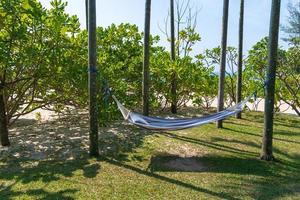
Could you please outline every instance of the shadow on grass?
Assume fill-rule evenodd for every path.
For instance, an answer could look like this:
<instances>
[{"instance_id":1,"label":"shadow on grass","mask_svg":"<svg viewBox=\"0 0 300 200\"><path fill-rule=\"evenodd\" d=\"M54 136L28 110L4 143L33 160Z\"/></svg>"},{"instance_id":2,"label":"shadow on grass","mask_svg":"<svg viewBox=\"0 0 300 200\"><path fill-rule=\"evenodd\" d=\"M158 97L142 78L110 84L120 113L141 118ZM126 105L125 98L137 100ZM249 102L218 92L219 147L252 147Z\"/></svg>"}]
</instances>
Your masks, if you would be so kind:
<instances>
[{"instance_id":1,"label":"shadow on grass","mask_svg":"<svg viewBox=\"0 0 300 200\"><path fill-rule=\"evenodd\" d=\"M142 175L148 176L152 178L154 178L173 184L189 189L204 193L205 193L212 196L217 197L224 199L228 199L233 200L238 199L226 193L220 192L216 192L203 188L196 186L192 184L186 183L182 181L171 178L157 174L149 172L133 166L123 163L119 161L108 158L103 158L103 160L111 164L133 171Z\"/></svg>"},{"instance_id":2,"label":"shadow on grass","mask_svg":"<svg viewBox=\"0 0 300 200\"><path fill-rule=\"evenodd\" d=\"M274 162L270 163L253 158L238 158L209 155L205 157L193 157L200 162L204 163L206 166L202 172L196 171L199 173L208 172L213 173L228 174L227 181L224 183L220 182L219 187L223 189L226 188L226 191L231 191L240 190L243 188L249 191L248 194L250 196L255 199L274 199L288 195L298 194L300 192L295 189L293 190L289 189L289 184L300 185L299 169L292 170L285 165L279 162ZM234 192L219 192L206 189L193 184L192 184L160 174L155 172L183 172L180 170L161 168L161 163L153 167L152 171L144 170L134 166L115 160L108 158L104 158L104 161L109 163L135 172L153 178L182 187L213 196L213 198L230 199L241 199L236 197ZM166 157L164 159L168 160L176 158ZM249 178L255 176L258 178ZM252 190L248 190L252 188Z\"/></svg>"},{"instance_id":3,"label":"shadow on grass","mask_svg":"<svg viewBox=\"0 0 300 200\"><path fill-rule=\"evenodd\" d=\"M279 113L275 113L274 118L274 125L281 126L297 128L300 128L300 119L295 119L297 118L293 115ZM264 117L263 113L259 112L253 112L249 113L248 111L246 118L245 116L242 120L253 122L256 122L262 124L264 123Z\"/></svg>"},{"instance_id":4,"label":"shadow on grass","mask_svg":"<svg viewBox=\"0 0 300 200\"><path fill-rule=\"evenodd\" d=\"M72 189L68 189L55 192L48 192L41 188L37 189L32 189L24 191L16 191L13 188L14 185L19 184L29 184L35 182L42 182L39 187L43 187L52 182L57 181L61 179L61 177L72 177L77 170L82 170L83 176L87 178L93 178L99 173L100 169L100 165L97 163L90 163L88 155L86 155L85 158L81 158L74 160L70 161L62 160L46 160L40 161L36 164L36 160L24 159L10 160L4 163L6 164L2 165L0 171L0 180L4 180L8 182L12 182L12 185L4 186L0 187L0 193L1 199L13 199L21 195L28 195L35 198L42 199L73 199L71 195L75 193L79 190Z\"/></svg>"},{"instance_id":5,"label":"shadow on grass","mask_svg":"<svg viewBox=\"0 0 300 200\"><path fill-rule=\"evenodd\" d=\"M244 175L248 175L267 176L272 175L272 172L269 167L266 163L258 159L254 158L246 158L232 157L218 156L210 154L210 155L199 157L193 156L195 157L184 158L174 155L157 155L152 157L148 169L153 172L157 171L172 172L182 172L186 171L193 172L205 172L224 173ZM179 166L178 169L175 165L178 163L171 161L179 161L183 161L185 166ZM188 167L187 169L192 169L192 170L179 169L181 167ZM189 164L193 165L195 167L189 168ZM185 160L193 161L195 162L185 162ZM198 164L198 169L195 165ZM168 164L174 164L172 165Z\"/></svg>"},{"instance_id":6,"label":"shadow on grass","mask_svg":"<svg viewBox=\"0 0 300 200\"><path fill-rule=\"evenodd\" d=\"M239 130L227 127L223 127L223 129L239 133L248 135L260 138L262 138L262 135L257 134L250 132L239 129ZM300 144L300 142L292 140L280 138L279 137L275 137L277 134L278 133L277 130L274 130L274 134L273 139L278 141L290 143ZM300 137L300 133L298 134L299 133L288 131L292 133L291 137L292 136L297 136L299 135Z\"/></svg>"},{"instance_id":7,"label":"shadow on grass","mask_svg":"<svg viewBox=\"0 0 300 200\"><path fill-rule=\"evenodd\" d=\"M204 146L218 150L227 152L241 154L245 154L253 156L257 156L257 153L255 152L245 150L241 149L226 145L220 144L215 143L204 140L192 138L175 134L175 133L162 132L161 134L167 137L174 139L180 140L182 141L191 143Z\"/></svg>"},{"instance_id":8,"label":"shadow on grass","mask_svg":"<svg viewBox=\"0 0 300 200\"><path fill-rule=\"evenodd\" d=\"M19 119L13 124L13 127L21 127L35 124L37 121L38 120L32 119L21 119L23 118Z\"/></svg>"},{"instance_id":9,"label":"shadow on grass","mask_svg":"<svg viewBox=\"0 0 300 200\"><path fill-rule=\"evenodd\" d=\"M62 199L65 200L72 200L76 199L72 197L72 194L76 193L78 191L74 189L70 189L62 190L58 192L49 192L43 189L32 189L28 190L25 192L16 192L12 190L11 186L9 186L2 190L0 190L1 197L3 200L14 199L16 196L17 198L21 195L24 195L32 197L35 199L46 200ZM9 196L5 196L5 194L9 194ZM2 195L3 193L3 197Z\"/></svg>"},{"instance_id":10,"label":"shadow on grass","mask_svg":"<svg viewBox=\"0 0 300 200\"><path fill-rule=\"evenodd\" d=\"M300 128L298 132L286 130L284 130L276 129L275 127L274 131L274 135L290 136L299 136L300 138Z\"/></svg>"},{"instance_id":11,"label":"shadow on grass","mask_svg":"<svg viewBox=\"0 0 300 200\"><path fill-rule=\"evenodd\" d=\"M219 187L223 189L226 188L226 191L238 191L243 188L248 191L248 195L255 199L277 199L278 197L282 197L290 195L295 195L300 194L299 190L300 182L300 164L294 163L300 159L300 155L294 155L292 158L294 162L267 162L254 158L249 158L231 157L211 155L209 155L202 157L193 157L187 159L193 159L200 163L202 167L200 170L191 171L198 173L218 173L228 178L223 184L221 181ZM153 172L177 172L184 173L184 170L175 169L173 166L164 165L172 160L175 160L179 158L178 156L164 156L158 155L156 158L152 159L149 168ZM228 198L235 198L234 193L226 193L227 196L219 196L217 192L215 192L215 197ZM161 177L147 173L148 176L161 179ZM196 186L194 186L190 188L199 191ZM146 173L145 171L140 173Z\"/></svg>"},{"instance_id":12,"label":"shadow on grass","mask_svg":"<svg viewBox=\"0 0 300 200\"><path fill-rule=\"evenodd\" d=\"M3 184L0 184L0 199L15 199L22 195L28 198L41 199L74 199L73 196L79 189L68 188L56 189L53 193L42 189L48 186L51 182L61 181L63 177L73 177L75 172L81 172L83 177L88 178L96 177L100 170L100 164L96 162L91 161L87 152L88 136L87 117L84 113L71 116L63 117L42 123L38 123L34 120L19 120L11 129L10 134L12 146L7 149L0 152L0 179ZM36 188L29 188L32 184Z\"/></svg>"},{"instance_id":13,"label":"shadow on grass","mask_svg":"<svg viewBox=\"0 0 300 200\"><path fill-rule=\"evenodd\" d=\"M217 141L219 141L231 143L236 143L241 144L258 149L259 152L261 147L260 144L262 136L257 134L248 132L246 131L238 130L230 128L223 128L230 131L231 131L240 133L260 138L261 139L257 142L259 143L252 142L248 142L235 139L230 139L230 140L222 138L212 138L215 139ZM273 152L289 159L294 161L295 162L290 162L286 160L282 161L278 160L279 162L283 162L291 167L298 168L300 168L300 159L295 159L295 156L291 155L288 153L273 146ZM276 137L273 137L274 142L275 141L279 141L287 143L291 143L299 146L300 142L292 140L284 139Z\"/></svg>"},{"instance_id":14,"label":"shadow on grass","mask_svg":"<svg viewBox=\"0 0 300 200\"><path fill-rule=\"evenodd\" d=\"M137 148L143 145L145 137L154 134L158 132L141 129L132 125L121 123L117 125L114 124L111 128L105 129L101 131L99 141L100 154L103 156L108 157L122 161L129 161L128 154L132 152ZM142 158L136 158L136 159L141 161Z\"/></svg>"},{"instance_id":15,"label":"shadow on grass","mask_svg":"<svg viewBox=\"0 0 300 200\"><path fill-rule=\"evenodd\" d=\"M12 146L6 151L0 152L0 180L5 182L0 187L0 199L14 199L21 195L28 195L32 198L45 199L72 199L72 195L81 189L71 190L64 190L52 192L47 192L42 188L52 182L60 181L62 177L73 177L76 171L82 171L82 176L86 178L93 178L100 172L100 165L97 163L91 163L87 153L89 144L88 135L88 116L84 113L76 113L73 115L64 116L42 123L38 123L34 120L19 120L11 129L10 134ZM99 148L101 154L113 158L117 158L122 161L128 160L128 153L132 152L136 148L143 144L143 138L153 132L141 130L125 123L119 123L117 122L109 127L101 128L99 135ZM27 188L32 184L38 184L38 189Z\"/></svg>"}]
</instances>

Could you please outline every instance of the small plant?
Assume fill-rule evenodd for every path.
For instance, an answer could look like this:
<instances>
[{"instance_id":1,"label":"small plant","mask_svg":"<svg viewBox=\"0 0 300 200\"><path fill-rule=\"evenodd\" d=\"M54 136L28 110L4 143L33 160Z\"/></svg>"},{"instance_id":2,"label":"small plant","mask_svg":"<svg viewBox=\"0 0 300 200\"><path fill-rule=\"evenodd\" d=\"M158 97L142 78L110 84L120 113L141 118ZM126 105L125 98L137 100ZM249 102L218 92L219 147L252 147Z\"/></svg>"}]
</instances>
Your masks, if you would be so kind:
<instances>
[{"instance_id":1,"label":"small plant","mask_svg":"<svg viewBox=\"0 0 300 200\"><path fill-rule=\"evenodd\" d=\"M42 118L42 116L40 112L36 112L38 113L35 113L35 119L39 122L41 122Z\"/></svg>"}]
</instances>

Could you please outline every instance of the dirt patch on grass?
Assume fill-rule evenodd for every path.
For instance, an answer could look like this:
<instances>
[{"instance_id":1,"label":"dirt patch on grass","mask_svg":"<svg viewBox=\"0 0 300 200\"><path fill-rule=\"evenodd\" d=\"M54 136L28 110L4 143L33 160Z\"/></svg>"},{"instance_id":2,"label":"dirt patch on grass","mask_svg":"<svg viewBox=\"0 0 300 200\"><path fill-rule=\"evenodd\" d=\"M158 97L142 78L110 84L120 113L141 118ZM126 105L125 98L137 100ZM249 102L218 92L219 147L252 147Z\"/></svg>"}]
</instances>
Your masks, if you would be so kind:
<instances>
[{"instance_id":1,"label":"dirt patch on grass","mask_svg":"<svg viewBox=\"0 0 300 200\"><path fill-rule=\"evenodd\" d=\"M206 171L208 167L203 163L199 157L182 157L175 155L158 155L156 156L152 156L148 168L151 171L171 171L192 172L201 172Z\"/></svg>"},{"instance_id":2,"label":"dirt patch on grass","mask_svg":"<svg viewBox=\"0 0 300 200\"><path fill-rule=\"evenodd\" d=\"M202 171L206 169L205 165L196 159L192 157L190 158L182 158L178 157L180 158L176 158L165 163L164 164L165 167L167 168L176 170L181 171L188 171L193 172L198 171Z\"/></svg>"}]
</instances>

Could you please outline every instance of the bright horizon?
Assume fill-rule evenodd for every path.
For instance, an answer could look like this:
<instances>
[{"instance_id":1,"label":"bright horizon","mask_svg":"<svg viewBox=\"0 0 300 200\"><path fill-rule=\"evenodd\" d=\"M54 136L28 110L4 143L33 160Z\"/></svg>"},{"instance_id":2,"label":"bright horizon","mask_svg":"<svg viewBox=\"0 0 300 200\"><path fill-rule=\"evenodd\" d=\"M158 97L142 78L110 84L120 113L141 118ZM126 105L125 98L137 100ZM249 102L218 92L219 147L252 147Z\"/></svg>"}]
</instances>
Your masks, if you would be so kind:
<instances>
[{"instance_id":1,"label":"bright horizon","mask_svg":"<svg viewBox=\"0 0 300 200\"><path fill-rule=\"evenodd\" d=\"M196 30L200 35L202 40L193 48L193 54L197 54L203 52L204 49L216 47L220 45L221 37L221 31L222 11L223 1L219 0L191 0L191 5L199 10ZM106 27L112 24L128 23L135 24L139 27L139 31L143 32L144 20L144 13L145 1L139 0L111 0L107 1L101 0L96 0L97 10L97 26L101 26ZM245 7L244 34L244 55L257 42L264 37L269 35L269 27L271 0L245 0ZM152 0L151 15L151 35L160 35L161 39L159 44L168 48L169 44L167 43L165 35L160 30L158 25L163 26L166 17L168 13L169 5L169 0ZM237 47L238 43L238 32L239 12L240 0L230 0L228 32L228 46L232 46ZM86 24L85 17L85 0L67 0L68 4L66 12L72 15L77 15L80 21L81 27L83 30ZM294 4L298 1L296 0L282 0L281 5L281 16L280 21L281 25L286 24L288 16L287 5L290 2ZM280 39L285 35L281 31L279 37L279 45L286 48L287 44ZM43 6L50 8L50 0L40 0Z\"/></svg>"}]
</instances>

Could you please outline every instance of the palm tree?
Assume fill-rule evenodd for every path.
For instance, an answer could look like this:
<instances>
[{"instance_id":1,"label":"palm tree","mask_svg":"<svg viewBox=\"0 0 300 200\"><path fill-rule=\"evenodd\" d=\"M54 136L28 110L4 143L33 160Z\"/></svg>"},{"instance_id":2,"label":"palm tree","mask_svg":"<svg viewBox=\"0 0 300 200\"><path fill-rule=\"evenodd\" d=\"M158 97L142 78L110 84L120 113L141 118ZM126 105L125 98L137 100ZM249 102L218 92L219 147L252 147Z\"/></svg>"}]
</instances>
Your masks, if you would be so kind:
<instances>
[{"instance_id":1,"label":"palm tree","mask_svg":"<svg viewBox=\"0 0 300 200\"><path fill-rule=\"evenodd\" d=\"M85 13L86 19L86 29L88 32L88 0L85 0L85 5L86 9Z\"/></svg>"},{"instance_id":2,"label":"palm tree","mask_svg":"<svg viewBox=\"0 0 300 200\"><path fill-rule=\"evenodd\" d=\"M175 61L175 35L174 10L174 0L170 0L170 17L171 35L171 60L174 61ZM171 111L174 115L177 111L177 103L176 92L177 88L176 79L176 72L173 72L172 74L171 91L172 98L171 107Z\"/></svg>"},{"instance_id":3,"label":"palm tree","mask_svg":"<svg viewBox=\"0 0 300 200\"><path fill-rule=\"evenodd\" d=\"M89 0L88 3L88 36L89 62L88 66L89 70L89 115L90 130L89 132L90 140L90 155L93 156L99 156L98 145L98 124L97 99L97 91L96 78L97 74L96 65L97 62L96 45L96 0Z\"/></svg>"},{"instance_id":4,"label":"palm tree","mask_svg":"<svg viewBox=\"0 0 300 200\"><path fill-rule=\"evenodd\" d=\"M150 48L150 41L149 43L150 37L150 28L151 8L151 0L146 0L145 9L145 16L144 35L144 52L143 71L143 114L145 115L149 115L149 68Z\"/></svg>"},{"instance_id":5,"label":"palm tree","mask_svg":"<svg viewBox=\"0 0 300 200\"><path fill-rule=\"evenodd\" d=\"M223 11L222 26L222 30L221 49L221 56L219 81L218 98L218 108L217 106L218 112L219 112L223 110L224 106L224 84L225 76L226 60L226 56L227 40L228 20L229 0L224 0L223 3ZM220 120L216 122L217 128L222 128L222 120Z\"/></svg>"},{"instance_id":6,"label":"palm tree","mask_svg":"<svg viewBox=\"0 0 300 200\"><path fill-rule=\"evenodd\" d=\"M239 38L238 57L238 69L237 80L236 99L236 103L240 102L242 98L242 75L243 57L243 33L244 15L244 0L241 0L240 3L240 8L239 27ZM239 112L236 116L237 119L241 119L241 112Z\"/></svg>"},{"instance_id":7,"label":"palm tree","mask_svg":"<svg viewBox=\"0 0 300 200\"><path fill-rule=\"evenodd\" d=\"M10 144L8 134L8 129L6 113L4 99L4 94L3 96L4 90L4 89L2 86L0 89L0 137L1 145L4 146L9 146Z\"/></svg>"},{"instance_id":8,"label":"palm tree","mask_svg":"<svg viewBox=\"0 0 300 200\"><path fill-rule=\"evenodd\" d=\"M272 0L271 16L270 23L269 33L268 50L268 66L266 78L265 97L264 123L264 132L263 136L262 145L261 159L269 161L274 159L272 149L273 127L273 122L274 102L275 80L276 71L277 63L278 38L279 27L280 13L280 8L281 0Z\"/></svg>"}]
</instances>

